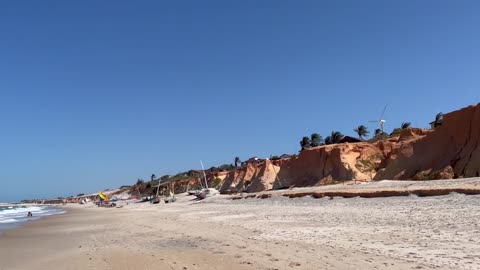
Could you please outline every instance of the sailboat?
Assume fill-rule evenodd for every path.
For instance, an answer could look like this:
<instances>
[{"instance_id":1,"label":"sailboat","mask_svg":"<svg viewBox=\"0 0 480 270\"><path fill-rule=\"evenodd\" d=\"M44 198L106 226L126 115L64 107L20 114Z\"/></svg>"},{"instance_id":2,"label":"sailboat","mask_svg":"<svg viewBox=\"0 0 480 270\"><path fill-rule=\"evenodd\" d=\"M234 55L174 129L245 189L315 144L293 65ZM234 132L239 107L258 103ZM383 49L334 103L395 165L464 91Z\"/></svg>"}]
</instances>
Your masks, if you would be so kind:
<instances>
[{"instance_id":1,"label":"sailboat","mask_svg":"<svg viewBox=\"0 0 480 270\"><path fill-rule=\"evenodd\" d=\"M166 196L164 200L166 204L167 203L175 202L176 200L175 196L174 183L172 182L168 189L168 196Z\"/></svg>"},{"instance_id":2,"label":"sailboat","mask_svg":"<svg viewBox=\"0 0 480 270\"><path fill-rule=\"evenodd\" d=\"M206 198L207 197L211 196L210 190L208 187L208 183L206 178L205 169L202 161L200 159L200 161L202 168L203 175L204 177L205 186L204 188L200 179L200 184L202 187L202 189L194 194L197 198L198 200L202 200Z\"/></svg>"}]
</instances>

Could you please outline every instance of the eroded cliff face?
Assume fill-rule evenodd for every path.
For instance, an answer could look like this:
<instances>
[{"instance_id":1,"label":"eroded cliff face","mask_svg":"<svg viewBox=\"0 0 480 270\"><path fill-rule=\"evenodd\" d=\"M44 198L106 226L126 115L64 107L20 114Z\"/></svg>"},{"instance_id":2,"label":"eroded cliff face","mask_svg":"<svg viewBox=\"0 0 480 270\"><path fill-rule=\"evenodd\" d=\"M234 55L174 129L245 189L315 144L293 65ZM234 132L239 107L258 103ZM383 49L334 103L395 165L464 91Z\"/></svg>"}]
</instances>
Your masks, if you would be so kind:
<instances>
[{"instance_id":1,"label":"eroded cliff face","mask_svg":"<svg viewBox=\"0 0 480 270\"><path fill-rule=\"evenodd\" d=\"M443 124L434 131L427 134L423 137L410 143L406 143L399 145L393 152L393 158L390 158L381 171L375 176L374 180L389 179L411 179L415 176L422 173L439 172L449 170L449 166L453 169L454 177L476 177L480 175L480 150L479 146L480 136L480 104L476 106L472 106L444 115Z\"/></svg>"},{"instance_id":2,"label":"eroded cliff face","mask_svg":"<svg viewBox=\"0 0 480 270\"><path fill-rule=\"evenodd\" d=\"M297 157L292 158L279 167L278 174L278 179L273 188L282 188L296 186L296 187L305 186L312 186L326 184L339 180L371 180L375 174L376 168L381 162L383 157L380 150L374 145L369 143L355 143L353 144L346 143L342 144L332 145L318 147L302 151Z\"/></svg>"},{"instance_id":3,"label":"eroded cliff face","mask_svg":"<svg viewBox=\"0 0 480 270\"><path fill-rule=\"evenodd\" d=\"M260 164L254 164L250 163L244 167L228 173L221 186L220 191L223 193L232 193L241 191L250 192L256 192L266 190L272 188L276 177L275 167L270 161L266 161Z\"/></svg>"},{"instance_id":4,"label":"eroded cliff face","mask_svg":"<svg viewBox=\"0 0 480 270\"><path fill-rule=\"evenodd\" d=\"M322 146L302 151L299 155L291 158L273 161L267 160L259 164L249 164L242 168L228 173L226 177L222 182L220 189L221 193L233 193L242 191L247 192L257 192L270 189L277 189L294 187L311 186L326 184L341 180L352 180L367 181L372 180L376 173L377 168L382 162L384 158L381 150L373 144L367 143L358 143L352 144L346 143L344 144Z\"/></svg>"}]
</instances>

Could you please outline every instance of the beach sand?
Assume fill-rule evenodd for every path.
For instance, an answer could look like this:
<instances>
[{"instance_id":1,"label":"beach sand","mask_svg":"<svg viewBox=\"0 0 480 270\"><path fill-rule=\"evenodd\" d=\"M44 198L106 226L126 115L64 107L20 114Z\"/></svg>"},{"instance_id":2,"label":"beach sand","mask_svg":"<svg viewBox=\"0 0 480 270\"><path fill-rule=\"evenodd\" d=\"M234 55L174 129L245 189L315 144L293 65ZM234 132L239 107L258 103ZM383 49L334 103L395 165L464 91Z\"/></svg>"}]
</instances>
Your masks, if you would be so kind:
<instances>
[{"instance_id":1,"label":"beach sand","mask_svg":"<svg viewBox=\"0 0 480 270\"><path fill-rule=\"evenodd\" d=\"M67 206L68 214L49 217L29 223L22 228L5 231L0 237L0 269L239 269L480 269L480 196L452 195L420 198L415 196L365 199L361 198L339 198L327 199L299 198L291 199L285 198L229 200L222 196L215 196L201 202L192 201L190 197L179 195L176 203L155 205L145 204L132 204L119 209L110 209L77 205Z\"/></svg>"}]
</instances>

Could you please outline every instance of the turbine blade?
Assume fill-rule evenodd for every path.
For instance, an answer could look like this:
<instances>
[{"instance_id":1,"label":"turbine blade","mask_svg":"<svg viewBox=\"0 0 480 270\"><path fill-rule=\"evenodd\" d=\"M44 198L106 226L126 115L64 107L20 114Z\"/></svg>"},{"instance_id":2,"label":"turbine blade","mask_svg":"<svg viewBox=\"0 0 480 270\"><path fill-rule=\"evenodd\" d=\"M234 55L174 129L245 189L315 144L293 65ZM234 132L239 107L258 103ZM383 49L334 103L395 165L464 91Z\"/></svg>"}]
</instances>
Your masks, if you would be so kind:
<instances>
[{"instance_id":1,"label":"turbine blade","mask_svg":"<svg viewBox=\"0 0 480 270\"><path fill-rule=\"evenodd\" d=\"M379 120L382 120L386 109L388 105L389 104L386 104L382 112L381 116Z\"/></svg>"}]
</instances>

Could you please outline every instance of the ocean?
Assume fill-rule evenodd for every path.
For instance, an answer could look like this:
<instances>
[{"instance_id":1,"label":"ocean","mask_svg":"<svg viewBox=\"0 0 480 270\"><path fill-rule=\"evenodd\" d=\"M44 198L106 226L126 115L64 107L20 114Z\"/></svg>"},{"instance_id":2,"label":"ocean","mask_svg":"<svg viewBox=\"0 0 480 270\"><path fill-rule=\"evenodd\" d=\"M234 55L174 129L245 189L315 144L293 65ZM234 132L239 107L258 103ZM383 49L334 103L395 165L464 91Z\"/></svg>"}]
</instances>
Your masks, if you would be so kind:
<instances>
[{"instance_id":1,"label":"ocean","mask_svg":"<svg viewBox=\"0 0 480 270\"><path fill-rule=\"evenodd\" d=\"M0 230L5 229L15 228L25 222L38 219L42 217L52 215L65 213L65 211L61 209L51 206L43 206L45 205L37 206L38 205L32 206L9 205L0 206ZM28 212L31 212L33 216L31 217L27 217Z\"/></svg>"}]
</instances>

